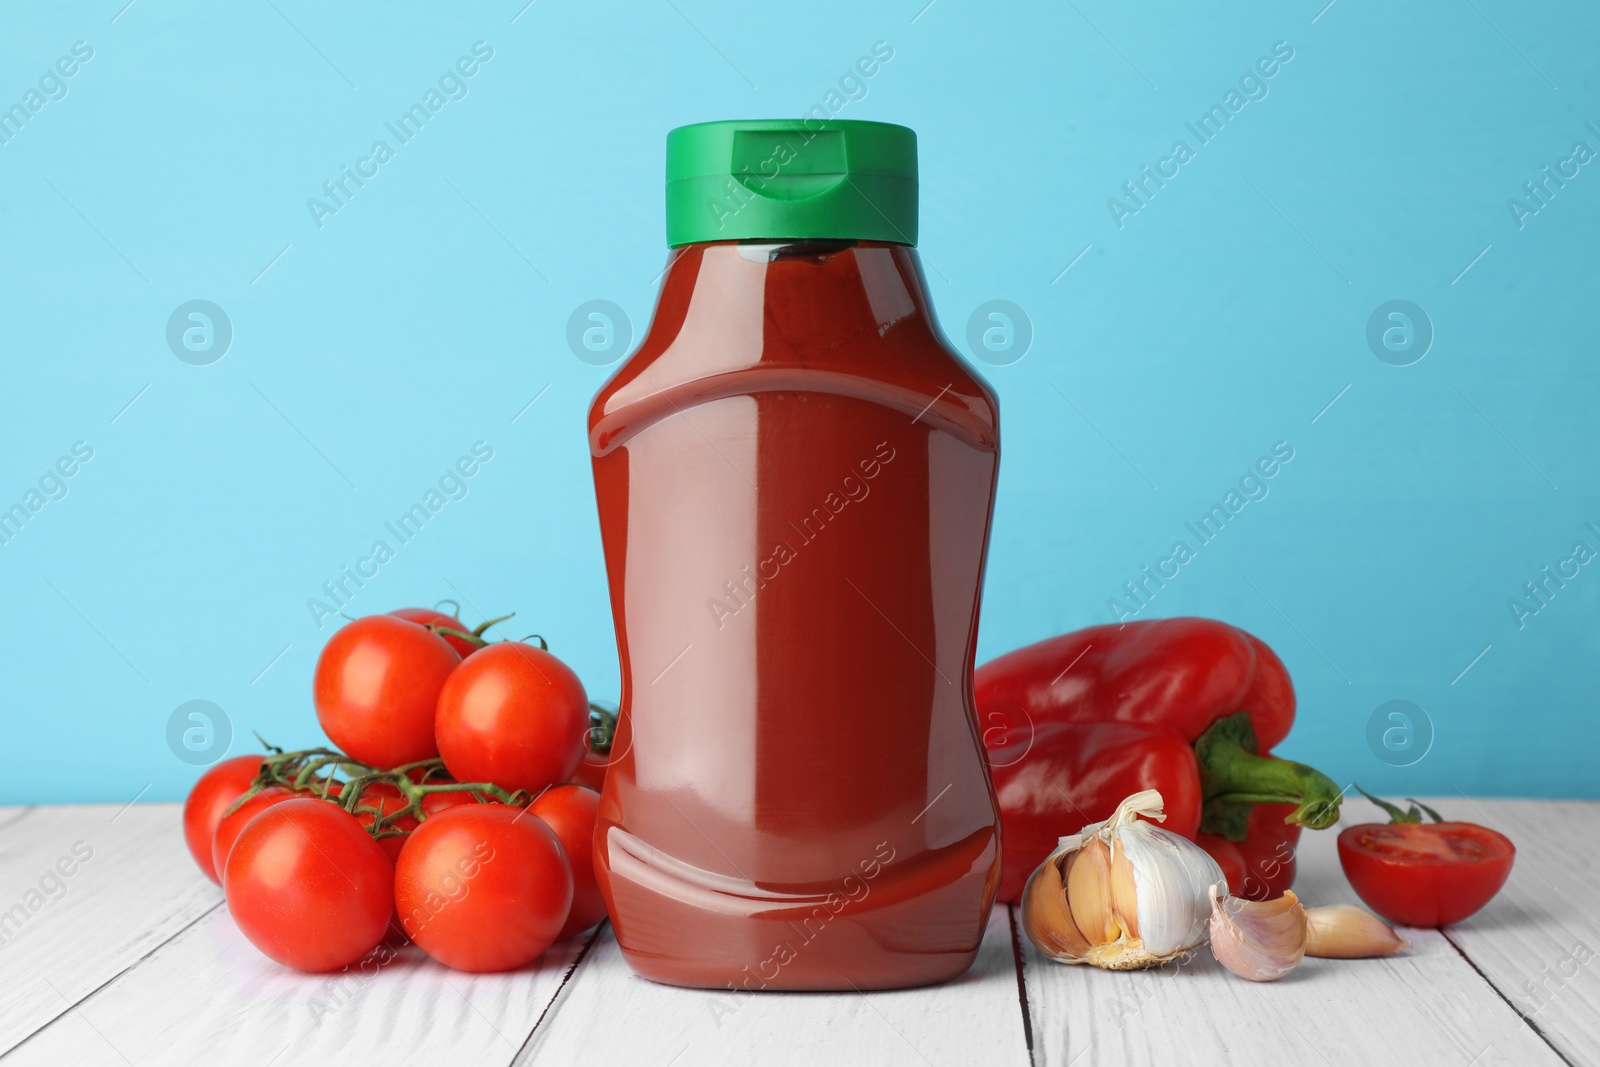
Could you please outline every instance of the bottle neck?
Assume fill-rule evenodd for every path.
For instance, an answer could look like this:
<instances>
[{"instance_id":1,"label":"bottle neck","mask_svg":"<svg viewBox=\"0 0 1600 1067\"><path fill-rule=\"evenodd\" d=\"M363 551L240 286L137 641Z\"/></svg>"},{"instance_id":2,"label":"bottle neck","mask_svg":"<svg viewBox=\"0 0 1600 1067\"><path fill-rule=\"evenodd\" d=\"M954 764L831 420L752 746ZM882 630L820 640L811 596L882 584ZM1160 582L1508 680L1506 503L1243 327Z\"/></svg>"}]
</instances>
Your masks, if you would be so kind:
<instances>
[{"instance_id":1,"label":"bottle neck","mask_svg":"<svg viewBox=\"0 0 1600 1067\"><path fill-rule=\"evenodd\" d=\"M673 334L714 330L721 333L747 333L793 347L799 355L814 349L834 349L888 337L937 340L937 329L919 259L914 247L886 242L809 239L786 241L735 241L692 244L673 250L657 307L657 323Z\"/></svg>"},{"instance_id":2,"label":"bottle neck","mask_svg":"<svg viewBox=\"0 0 1600 1067\"><path fill-rule=\"evenodd\" d=\"M885 242L777 241L717 242L686 245L672 252L652 320L638 348L596 398L590 417L591 446L596 457L607 455L645 427L699 405L728 397L772 393L843 395L903 411L908 420L936 426L984 451L997 447L994 397L939 334L916 252L909 246Z\"/></svg>"}]
</instances>

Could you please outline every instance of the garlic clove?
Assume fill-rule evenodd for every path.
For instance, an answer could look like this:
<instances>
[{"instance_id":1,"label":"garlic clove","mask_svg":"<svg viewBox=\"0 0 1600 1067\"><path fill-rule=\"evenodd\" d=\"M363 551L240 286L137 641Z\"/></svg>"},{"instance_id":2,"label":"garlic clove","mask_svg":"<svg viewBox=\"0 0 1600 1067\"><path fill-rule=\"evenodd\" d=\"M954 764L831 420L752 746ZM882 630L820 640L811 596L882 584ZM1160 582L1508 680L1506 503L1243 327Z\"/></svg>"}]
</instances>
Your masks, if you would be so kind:
<instances>
[{"instance_id":1,"label":"garlic clove","mask_svg":"<svg viewBox=\"0 0 1600 1067\"><path fill-rule=\"evenodd\" d=\"M1073 854L1058 849L1028 878L1020 903L1020 912L1024 931L1041 953L1061 962L1081 963L1086 961L1092 946L1080 931L1068 906L1068 894L1062 872L1062 864L1071 860Z\"/></svg>"},{"instance_id":2,"label":"garlic clove","mask_svg":"<svg viewBox=\"0 0 1600 1067\"><path fill-rule=\"evenodd\" d=\"M1251 901L1218 893L1220 882L1209 887L1211 903L1210 935L1213 954L1228 969L1240 977L1259 982L1273 981L1290 972L1305 955L1307 936L1305 911L1292 891L1286 891L1282 897L1268 901Z\"/></svg>"},{"instance_id":3,"label":"garlic clove","mask_svg":"<svg viewBox=\"0 0 1600 1067\"><path fill-rule=\"evenodd\" d=\"M1120 937L1125 927L1119 920L1112 880L1112 860L1108 846L1097 838L1092 838L1069 859L1066 868L1067 906L1079 929L1090 942L1097 944L1112 942Z\"/></svg>"},{"instance_id":4,"label":"garlic clove","mask_svg":"<svg viewBox=\"0 0 1600 1067\"><path fill-rule=\"evenodd\" d=\"M1137 885L1137 924L1133 924L1149 953L1167 959L1205 942L1211 906L1208 896L1209 887L1225 880L1222 870L1213 858L1195 843L1145 822L1133 822L1119 829L1116 840L1120 852L1126 856Z\"/></svg>"},{"instance_id":5,"label":"garlic clove","mask_svg":"<svg viewBox=\"0 0 1600 1067\"><path fill-rule=\"evenodd\" d=\"M1393 929L1374 914L1352 904L1338 904L1305 909L1307 936L1305 954L1312 957L1350 959L1385 956L1410 947Z\"/></svg>"},{"instance_id":6,"label":"garlic clove","mask_svg":"<svg viewBox=\"0 0 1600 1067\"><path fill-rule=\"evenodd\" d=\"M1111 890L1112 913L1120 929L1126 931L1130 937L1137 939L1141 938L1138 917L1140 897L1135 870L1127 848L1123 847L1114 854L1111 860L1109 882Z\"/></svg>"}]
</instances>

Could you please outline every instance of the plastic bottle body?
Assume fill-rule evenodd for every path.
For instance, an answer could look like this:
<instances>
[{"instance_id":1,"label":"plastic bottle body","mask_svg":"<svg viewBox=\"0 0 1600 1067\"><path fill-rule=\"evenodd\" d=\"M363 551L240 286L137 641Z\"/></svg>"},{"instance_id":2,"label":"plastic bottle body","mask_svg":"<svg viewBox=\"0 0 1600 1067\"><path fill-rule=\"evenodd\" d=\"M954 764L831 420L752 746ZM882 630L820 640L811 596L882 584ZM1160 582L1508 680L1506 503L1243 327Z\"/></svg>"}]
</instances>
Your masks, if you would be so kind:
<instances>
[{"instance_id":1,"label":"plastic bottle body","mask_svg":"<svg viewBox=\"0 0 1600 1067\"><path fill-rule=\"evenodd\" d=\"M623 677L621 716L596 831L596 870L624 956L639 974L672 984L739 989L883 988L933 983L964 972L976 954L998 881L999 821L972 703L972 658L999 452L995 396L943 342L933 321L914 250L880 242L694 244L674 253L653 323L639 349L593 401L589 435Z\"/></svg>"}]
</instances>

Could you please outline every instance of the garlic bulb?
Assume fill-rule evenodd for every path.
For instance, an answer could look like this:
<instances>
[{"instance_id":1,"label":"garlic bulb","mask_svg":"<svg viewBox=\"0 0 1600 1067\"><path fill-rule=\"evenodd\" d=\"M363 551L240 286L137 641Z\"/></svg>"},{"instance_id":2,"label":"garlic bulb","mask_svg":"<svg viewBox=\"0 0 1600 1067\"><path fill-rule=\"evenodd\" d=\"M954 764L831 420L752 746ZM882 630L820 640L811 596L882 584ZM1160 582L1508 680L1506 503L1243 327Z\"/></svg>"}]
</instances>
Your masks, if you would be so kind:
<instances>
[{"instance_id":1,"label":"garlic bulb","mask_svg":"<svg viewBox=\"0 0 1600 1067\"><path fill-rule=\"evenodd\" d=\"M1306 954L1307 926L1305 911L1292 890L1271 901L1252 901L1229 896L1215 884L1210 890L1212 909L1210 924L1211 948L1218 961L1235 974L1252 981L1273 981L1290 972Z\"/></svg>"},{"instance_id":2,"label":"garlic bulb","mask_svg":"<svg viewBox=\"0 0 1600 1067\"><path fill-rule=\"evenodd\" d=\"M1307 940L1305 954L1312 957L1350 959L1385 956L1409 947L1409 943L1398 936L1394 929L1370 912L1351 904L1339 904L1305 909Z\"/></svg>"},{"instance_id":3,"label":"garlic bulb","mask_svg":"<svg viewBox=\"0 0 1600 1067\"><path fill-rule=\"evenodd\" d=\"M1039 951L1061 962L1121 970L1153 967L1196 947L1206 941L1210 887L1225 880L1218 864L1195 843L1139 819L1140 815L1164 821L1161 794L1147 789L1124 800L1109 820L1084 827L1079 833L1061 839L1057 848L1030 877L1021 900L1023 928Z\"/></svg>"}]
</instances>

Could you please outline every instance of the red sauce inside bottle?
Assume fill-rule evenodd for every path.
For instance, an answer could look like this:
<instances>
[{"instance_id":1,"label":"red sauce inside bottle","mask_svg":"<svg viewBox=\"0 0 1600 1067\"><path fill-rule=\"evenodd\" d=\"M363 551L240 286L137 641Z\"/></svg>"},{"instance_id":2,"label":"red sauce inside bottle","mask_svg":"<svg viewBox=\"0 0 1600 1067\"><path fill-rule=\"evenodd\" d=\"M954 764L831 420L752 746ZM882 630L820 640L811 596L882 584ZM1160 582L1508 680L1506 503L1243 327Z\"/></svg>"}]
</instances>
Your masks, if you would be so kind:
<instances>
[{"instance_id":1,"label":"red sauce inside bottle","mask_svg":"<svg viewBox=\"0 0 1600 1067\"><path fill-rule=\"evenodd\" d=\"M997 811L971 698L975 636L998 458L996 396L940 338L914 249L875 241L698 243L676 250L643 345L596 396L588 418L597 496L622 668L621 714L594 842L597 873L624 957L644 977L679 985L747 989L870 989L934 983L965 972L976 955L997 886L1000 859Z\"/></svg>"}]
</instances>

